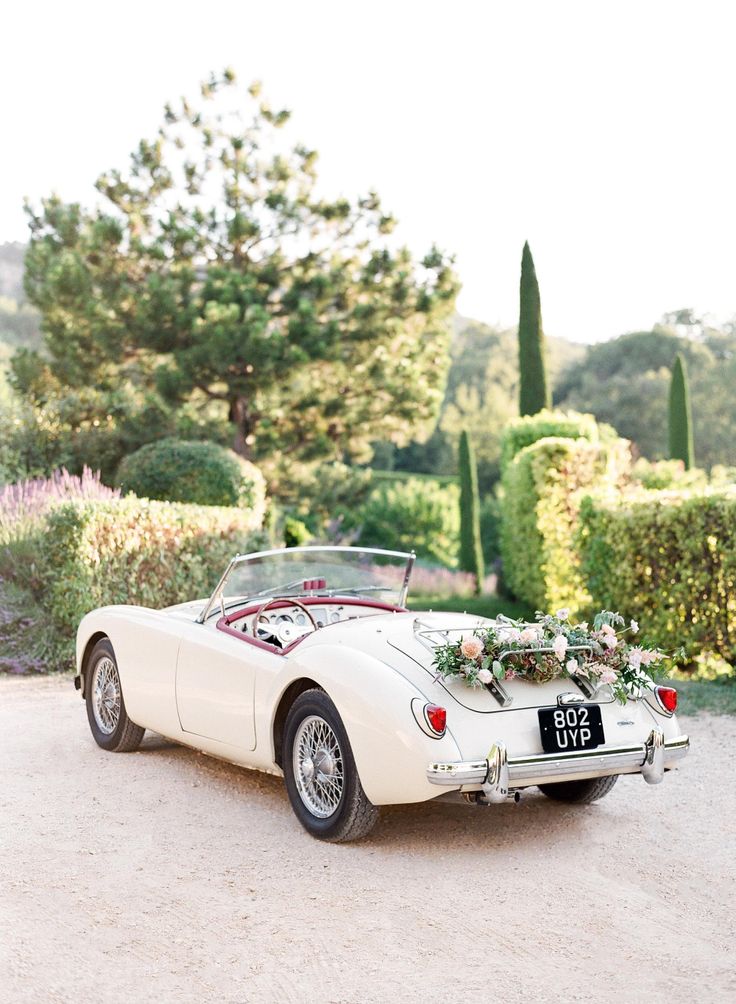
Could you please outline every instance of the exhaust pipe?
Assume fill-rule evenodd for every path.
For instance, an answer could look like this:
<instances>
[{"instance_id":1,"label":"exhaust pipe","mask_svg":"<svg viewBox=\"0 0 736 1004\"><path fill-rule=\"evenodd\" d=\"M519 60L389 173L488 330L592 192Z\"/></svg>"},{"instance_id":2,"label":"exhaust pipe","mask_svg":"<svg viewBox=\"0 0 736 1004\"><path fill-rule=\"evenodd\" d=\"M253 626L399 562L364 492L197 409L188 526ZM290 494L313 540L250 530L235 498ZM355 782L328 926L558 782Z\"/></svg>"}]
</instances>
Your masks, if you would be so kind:
<instances>
[{"instance_id":1,"label":"exhaust pipe","mask_svg":"<svg viewBox=\"0 0 736 1004\"><path fill-rule=\"evenodd\" d=\"M498 800L489 800L481 790L480 792L466 793L465 797L470 801L477 805L487 806L495 804L498 804ZM505 800L510 800L517 804L521 801L521 791L516 790L514 791L509 791Z\"/></svg>"}]
</instances>

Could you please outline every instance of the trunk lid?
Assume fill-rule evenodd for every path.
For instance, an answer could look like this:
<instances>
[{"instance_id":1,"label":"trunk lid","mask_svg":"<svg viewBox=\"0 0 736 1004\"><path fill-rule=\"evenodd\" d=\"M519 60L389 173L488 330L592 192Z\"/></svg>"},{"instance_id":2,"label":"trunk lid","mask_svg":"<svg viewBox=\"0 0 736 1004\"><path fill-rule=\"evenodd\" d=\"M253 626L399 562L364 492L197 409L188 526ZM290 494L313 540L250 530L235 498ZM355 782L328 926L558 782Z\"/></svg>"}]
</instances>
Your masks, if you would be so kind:
<instances>
[{"instance_id":1,"label":"trunk lid","mask_svg":"<svg viewBox=\"0 0 736 1004\"><path fill-rule=\"evenodd\" d=\"M558 695L566 693L575 693L585 698L586 703L609 704L615 700L608 687L602 687L593 694L583 680L579 683L568 677L542 683L518 679L500 681L500 687L470 687L460 680L450 682L438 676L433 664L435 646L446 640L454 641L463 633L471 634L474 629L495 625L494 620L462 614L442 613L422 613L416 615L411 625L405 624L408 630L394 632L386 639L388 645L426 673L433 692L437 687L446 692L456 703L469 710L481 713L495 712L503 707L507 710L519 710L556 705Z\"/></svg>"}]
</instances>

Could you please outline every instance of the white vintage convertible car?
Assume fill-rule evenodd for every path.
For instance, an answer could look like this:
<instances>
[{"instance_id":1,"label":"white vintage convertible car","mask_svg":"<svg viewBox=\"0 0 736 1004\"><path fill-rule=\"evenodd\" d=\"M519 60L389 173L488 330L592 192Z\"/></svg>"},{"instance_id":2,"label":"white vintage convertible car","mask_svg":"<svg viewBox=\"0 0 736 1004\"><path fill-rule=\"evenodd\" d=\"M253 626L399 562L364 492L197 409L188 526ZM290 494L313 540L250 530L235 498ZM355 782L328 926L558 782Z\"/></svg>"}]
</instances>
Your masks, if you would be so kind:
<instances>
[{"instance_id":1,"label":"white vintage convertible car","mask_svg":"<svg viewBox=\"0 0 736 1004\"><path fill-rule=\"evenodd\" d=\"M85 699L92 736L103 749L119 752L136 750L146 729L233 763L284 776L291 805L303 826L316 837L334 841L360 838L372 828L381 805L455 797L481 806L518 798L523 789L537 785L548 797L586 803L607 794L620 774L640 774L653 785L688 752L688 737L680 733L674 713L676 694L669 688L655 688L622 707L606 686L594 688L583 677L537 682L495 679L474 689L439 676L433 662L437 646L497 622L468 615L408 612L405 605L414 556L390 551L339 547L305 547L235 556L210 598L159 610L123 605L100 608L86 615L78 628L76 685Z\"/></svg>"}]
</instances>

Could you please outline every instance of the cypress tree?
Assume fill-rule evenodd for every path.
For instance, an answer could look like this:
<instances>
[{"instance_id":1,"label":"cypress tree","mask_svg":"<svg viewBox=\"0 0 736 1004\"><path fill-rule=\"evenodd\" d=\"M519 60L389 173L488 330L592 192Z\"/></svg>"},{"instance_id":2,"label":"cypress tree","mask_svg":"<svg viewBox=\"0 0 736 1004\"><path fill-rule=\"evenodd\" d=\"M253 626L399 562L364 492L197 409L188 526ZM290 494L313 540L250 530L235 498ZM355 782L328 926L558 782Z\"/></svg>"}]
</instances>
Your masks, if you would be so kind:
<instances>
[{"instance_id":1,"label":"cypress tree","mask_svg":"<svg viewBox=\"0 0 736 1004\"><path fill-rule=\"evenodd\" d=\"M546 374L544 346L544 336L542 326L540 293L533 260L529 245L525 242L522 255L520 286L520 310L518 331L520 384L519 407L521 415L534 415L551 404L551 397Z\"/></svg>"},{"instance_id":2,"label":"cypress tree","mask_svg":"<svg viewBox=\"0 0 736 1004\"><path fill-rule=\"evenodd\" d=\"M475 593L480 595L484 576L484 564L480 533L480 513L477 468L473 447L467 432L463 430L460 437L459 448L460 504L461 525L460 530L460 569L474 574L476 582Z\"/></svg>"},{"instance_id":3,"label":"cypress tree","mask_svg":"<svg viewBox=\"0 0 736 1004\"><path fill-rule=\"evenodd\" d=\"M694 453L691 408L686 364L682 355L678 353L673 367L669 398L669 453L671 459L678 459L683 461L686 469L690 469L694 462Z\"/></svg>"}]
</instances>

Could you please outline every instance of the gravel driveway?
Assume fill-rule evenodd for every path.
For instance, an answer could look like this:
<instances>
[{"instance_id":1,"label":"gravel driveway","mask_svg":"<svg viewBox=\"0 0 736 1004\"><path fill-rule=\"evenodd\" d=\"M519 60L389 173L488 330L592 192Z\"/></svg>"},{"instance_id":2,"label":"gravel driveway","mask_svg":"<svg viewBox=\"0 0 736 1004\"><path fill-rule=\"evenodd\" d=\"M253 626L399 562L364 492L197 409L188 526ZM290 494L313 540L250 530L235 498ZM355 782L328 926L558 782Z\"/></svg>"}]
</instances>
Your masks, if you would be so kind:
<instances>
[{"instance_id":1,"label":"gravel driveway","mask_svg":"<svg viewBox=\"0 0 736 1004\"><path fill-rule=\"evenodd\" d=\"M679 772L654 789L637 778L624 778L604 801L588 808L557 805L533 790L519 804L492 808L432 805L388 809L371 838L354 845L324 845L308 837L295 821L279 779L226 765L149 735L138 754L104 754L91 740L83 705L66 678L0 679L0 999L4 1002L191 1002L544 1001L734 1001L734 943L736 783L731 758L736 747L736 719L703 716L684 721L695 746Z\"/></svg>"}]
</instances>

